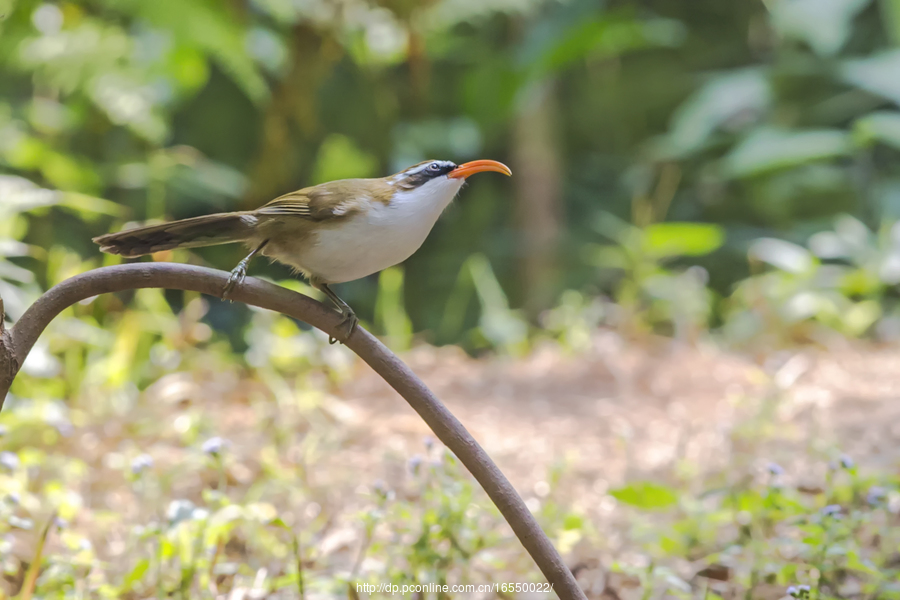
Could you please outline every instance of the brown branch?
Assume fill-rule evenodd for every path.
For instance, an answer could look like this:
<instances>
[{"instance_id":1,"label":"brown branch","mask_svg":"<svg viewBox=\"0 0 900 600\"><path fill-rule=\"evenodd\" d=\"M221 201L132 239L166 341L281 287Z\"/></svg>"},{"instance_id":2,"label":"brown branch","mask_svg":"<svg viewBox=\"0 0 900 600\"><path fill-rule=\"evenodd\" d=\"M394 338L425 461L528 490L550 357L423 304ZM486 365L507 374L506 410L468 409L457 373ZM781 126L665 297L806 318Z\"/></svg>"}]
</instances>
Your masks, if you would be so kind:
<instances>
[{"instance_id":1,"label":"brown branch","mask_svg":"<svg viewBox=\"0 0 900 600\"><path fill-rule=\"evenodd\" d=\"M560 598L584 600L585 596L571 573L514 488L474 438L443 404L408 367L373 336L359 327L345 344L367 363L411 405L437 436L464 464L491 498ZM36 301L10 330L4 331L0 324L0 407L18 370L40 335L52 320L66 308L93 296L133 289L152 288L188 290L219 297L228 279L228 273L200 267L169 263L137 263L100 268L78 275L55 286ZM232 292L230 299L281 313L306 322L331 335L339 335L340 314L311 298L254 278L249 278ZM2 301L0 301L0 323L2 323Z\"/></svg>"},{"instance_id":2,"label":"brown branch","mask_svg":"<svg viewBox=\"0 0 900 600\"><path fill-rule=\"evenodd\" d=\"M17 360L14 348L12 336L12 332L8 331L5 326L5 312L3 300L0 297L0 410L1 410L9 388L20 367L20 362Z\"/></svg>"}]
</instances>

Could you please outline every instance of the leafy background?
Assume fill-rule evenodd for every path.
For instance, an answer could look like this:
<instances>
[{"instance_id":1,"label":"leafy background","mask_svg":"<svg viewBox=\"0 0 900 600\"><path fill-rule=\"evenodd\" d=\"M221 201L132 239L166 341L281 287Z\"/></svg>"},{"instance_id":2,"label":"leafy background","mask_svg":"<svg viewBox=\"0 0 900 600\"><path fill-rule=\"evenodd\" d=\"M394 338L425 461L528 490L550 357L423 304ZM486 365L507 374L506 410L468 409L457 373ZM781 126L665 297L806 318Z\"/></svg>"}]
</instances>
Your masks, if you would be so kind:
<instances>
[{"instance_id":1,"label":"leafy background","mask_svg":"<svg viewBox=\"0 0 900 600\"><path fill-rule=\"evenodd\" d=\"M487 155L510 163L517 175L511 182L485 176L468 188L422 249L403 266L402 296L412 329L433 343L463 342L473 349L494 343L472 333L484 311L459 276L471 255L483 255L491 270L476 269L475 278L496 278L511 307L524 310L526 321L557 304L563 289L616 295L629 260L689 259L703 268L716 297L727 297L751 271L746 252L757 238L770 237L801 244L842 217L844 242L814 246L809 261L850 258L854 247L891 224L900 210L900 180L895 166L900 137L895 76L899 67L900 10L895 1L848 0L749 2L725 9L714 2L381 2L98 2L38 3L6 0L0 42L3 85L0 116L6 206L15 205L24 179L57 193L68 210L50 210L6 226L5 237L30 243L32 260L13 259L44 286L51 283L36 252L65 248L83 260L99 260L89 238L132 221L252 208L286 191L333 178L382 175L434 155L459 161ZM640 244L659 246L640 259L595 248L612 231L610 215L654 232ZM846 296L868 295L900 278L889 238L881 268L860 257L871 269ZM376 315L378 276L345 286L344 292L370 324L384 333ZM229 247L200 251L201 260L226 269L237 262L242 249ZM216 306L211 317L217 330L238 330L247 313ZM731 312L715 301L708 312L714 326ZM707 228L666 228L667 221L713 224ZM759 255L784 267L780 254L786 246ZM284 279L283 268L257 266L258 272ZM634 302L657 295L641 284Z\"/></svg>"},{"instance_id":2,"label":"leafy background","mask_svg":"<svg viewBox=\"0 0 900 600\"><path fill-rule=\"evenodd\" d=\"M514 178L475 177L417 254L404 264L340 288L368 326L397 350L453 343L472 355L535 357L547 342L567 357L604 350L597 332L614 332L620 344L645 344L659 333L691 347L714 340L722 348L784 365L781 352L813 347L833 351L852 338L894 343L900 336L900 169L900 0L620 0L158 0L0 1L0 295L13 322L41 291L75 273L119 260L99 253L90 238L135 222L253 208L286 191L335 178L382 176L425 158L498 158L513 167ZM466 508L472 483L454 466L429 471L401 501L376 485L350 506L334 501L335 487L309 481L307 456L331 455L349 443L346 437L318 439L311 425L341 411L329 404L355 372L349 357L294 321L187 294L146 290L87 302L66 312L36 348L4 408L0 488L9 559L2 565L12 593L146 595L215 593L211 588L295 590L306 562L321 593L349 594L347 584L387 573L395 581L484 579L466 566L487 550L484 570L533 576L481 499ZM706 557L733 570L725 584L739 590L810 583L818 595L889 597L896 568L894 540L872 542L872 531L896 518L895 476L884 466L873 476L838 467L816 493L746 485L739 472L655 484L628 481L600 499L646 510L678 507L669 530L660 525L638 560L613 564L632 583L599 587L643 594L701 592L671 558ZM565 500L565 475L544 477L562 497L543 505L542 522L562 542L598 538L597 516ZM708 484L733 486L714 514L734 525L734 552L703 527L698 490ZM152 257L231 269L242 256L239 247L219 247ZM357 523L359 554L333 562L321 544L345 521ZM49 550L18 546L48 522L47 506L71 524ZM209 452L202 440L241 435L227 420L247 403L254 440ZM213 419L216 373L232 373L239 395L221 421ZM259 262L252 272L312 294L282 267ZM805 547L779 562L762 561L773 544L805 536ZM394 523L393 535L419 541L403 554L377 524ZM260 459L246 478L227 452ZM767 439L770 424L760 415L752 436L737 427L735 436ZM180 397L159 415L147 407L158 397ZM783 388L775 374L759 416ZM200 382L184 396L171 373ZM602 362L622 382L618 351ZM864 488L875 482L884 493L870 503ZM112 517L138 497L138 510ZM817 446L816 461L835 454Z\"/></svg>"}]
</instances>

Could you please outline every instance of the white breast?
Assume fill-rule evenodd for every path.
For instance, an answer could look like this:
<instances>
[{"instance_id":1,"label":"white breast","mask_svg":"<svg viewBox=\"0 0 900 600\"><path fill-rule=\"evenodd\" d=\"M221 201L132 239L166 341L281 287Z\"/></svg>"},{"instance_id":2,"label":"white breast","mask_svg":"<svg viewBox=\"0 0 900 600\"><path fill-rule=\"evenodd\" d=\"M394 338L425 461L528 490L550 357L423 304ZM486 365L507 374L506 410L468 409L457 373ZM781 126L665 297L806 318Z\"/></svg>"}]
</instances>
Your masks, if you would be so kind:
<instances>
[{"instance_id":1,"label":"white breast","mask_svg":"<svg viewBox=\"0 0 900 600\"><path fill-rule=\"evenodd\" d=\"M452 179L441 176L411 191L398 192L388 206L374 201L370 210L355 215L336 226L318 231L314 245L296 259L305 270L326 283L338 283L359 279L404 261L421 246L442 212L450 203L463 184L464 179Z\"/></svg>"}]
</instances>

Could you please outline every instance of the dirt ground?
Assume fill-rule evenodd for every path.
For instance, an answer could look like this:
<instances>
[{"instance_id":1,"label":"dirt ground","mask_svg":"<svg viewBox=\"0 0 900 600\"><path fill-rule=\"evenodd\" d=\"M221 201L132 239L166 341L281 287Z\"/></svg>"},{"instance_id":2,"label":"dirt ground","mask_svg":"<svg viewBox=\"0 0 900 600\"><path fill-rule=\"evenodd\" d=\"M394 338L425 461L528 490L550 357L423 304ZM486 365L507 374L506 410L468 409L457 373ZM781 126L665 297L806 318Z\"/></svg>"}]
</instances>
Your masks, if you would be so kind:
<instances>
[{"instance_id":1,"label":"dirt ground","mask_svg":"<svg viewBox=\"0 0 900 600\"><path fill-rule=\"evenodd\" d=\"M609 331L596 335L592 350L584 354L567 354L549 344L523 359L471 359L455 348L419 348L403 358L473 434L526 498L539 496L549 470L562 465L574 476L574 497L580 502L593 502L609 488L637 477L671 479L681 463L689 462L694 470L713 472L738 461L778 462L787 468L801 455L827 457L838 451L849 454L863 467L896 465L900 455L900 349L849 345L827 351L813 349L775 355L761 362L710 347L684 347L667 340L643 344L626 343ZM419 452L429 429L398 395L361 363L353 379L340 390L350 422L356 425L355 442L370 448L369 455L411 455ZM797 477L816 477L798 466L794 471ZM750 427L756 440L749 448Z\"/></svg>"},{"instance_id":2,"label":"dirt ground","mask_svg":"<svg viewBox=\"0 0 900 600\"><path fill-rule=\"evenodd\" d=\"M612 332L599 331L587 352L574 354L548 343L523 358L470 358L456 348L419 347L402 357L489 452L535 513L549 500L587 516L601 535L585 550L576 545L562 548L570 566L600 560L614 555L619 561L629 547L621 509L607 491L628 481L645 480L694 486L697 493L707 490L712 478L746 477L774 461L787 469L786 483L821 484L829 461L842 452L851 456L862 469L897 470L900 460L900 348L848 344L828 349L805 349L758 359L703 345L683 346L669 340L625 341ZM366 491L379 479L400 493L409 482L408 460L425 452L429 429L407 403L361 361L351 361L350 374L342 382L311 385L314 409L303 412L295 438L282 443L287 463L305 464L306 488L323 497L281 498L293 510L325 505L336 517L323 533L318 549L322 571L339 571L355 560L361 539L357 511L371 501ZM261 474L260 449L271 444L270 420L284 418L269 389L211 368L209 377L175 373L155 383L121 419L108 419L98 431L84 431L70 440L71 450L96 471L89 505L106 507L140 523L146 519L129 488L121 485L121 465L111 463L140 448L153 454L162 472L199 472L203 457L185 447L176 433L189 410L215 422L215 432L231 440L230 485L249 489ZM192 475L173 478L171 496L200 499L202 489L216 484ZM527 570L531 565L518 543L510 539L506 550L519 554ZM105 551L112 563L126 548L109 542ZM94 513L84 510L77 526L90 530ZM25 535L23 557L32 555ZM136 443L136 430L149 432ZM293 390L284 393L296 404Z\"/></svg>"},{"instance_id":3,"label":"dirt ground","mask_svg":"<svg viewBox=\"0 0 900 600\"><path fill-rule=\"evenodd\" d=\"M608 535L603 550L611 556L628 546L617 526L621 512L606 491L629 480L688 481L703 492L704 474L761 473L769 462L780 463L794 483L816 487L823 481L828 462L842 452L852 457L864 472L870 468L896 469L900 462L900 349L847 344L836 348L803 350L756 359L707 346L687 347L665 340L627 344L613 332L599 332L588 353L573 355L548 344L524 359L471 359L455 348L419 348L403 358L455 414L501 467L533 510L551 493L588 515ZM405 459L421 451L429 429L404 401L363 364L358 366L351 381L342 387L334 400L353 432L335 457L370 477L383 477L390 485L403 486ZM563 474L553 490L547 482L555 469ZM583 560L576 549L567 556L573 564ZM784 595L780 587L772 597Z\"/></svg>"}]
</instances>

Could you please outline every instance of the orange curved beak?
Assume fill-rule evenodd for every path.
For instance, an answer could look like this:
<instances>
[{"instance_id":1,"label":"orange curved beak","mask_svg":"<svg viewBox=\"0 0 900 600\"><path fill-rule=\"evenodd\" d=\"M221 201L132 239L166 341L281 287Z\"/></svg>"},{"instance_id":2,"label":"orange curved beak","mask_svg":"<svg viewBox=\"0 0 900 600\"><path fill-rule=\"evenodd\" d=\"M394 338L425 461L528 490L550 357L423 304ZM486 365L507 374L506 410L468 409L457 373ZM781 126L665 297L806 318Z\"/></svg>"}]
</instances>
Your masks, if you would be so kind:
<instances>
[{"instance_id":1,"label":"orange curved beak","mask_svg":"<svg viewBox=\"0 0 900 600\"><path fill-rule=\"evenodd\" d=\"M446 175L451 178L466 178L476 173L490 171L500 172L508 176L512 174L511 169L505 165L497 161L489 160L476 160L459 165L452 171Z\"/></svg>"}]
</instances>

